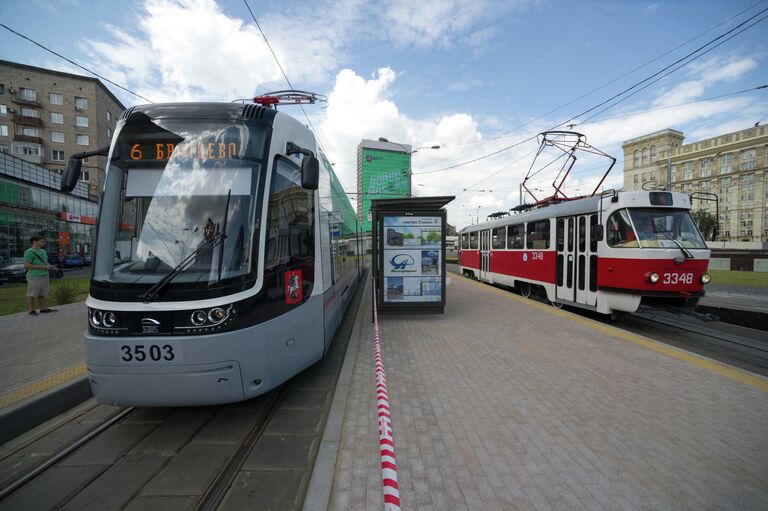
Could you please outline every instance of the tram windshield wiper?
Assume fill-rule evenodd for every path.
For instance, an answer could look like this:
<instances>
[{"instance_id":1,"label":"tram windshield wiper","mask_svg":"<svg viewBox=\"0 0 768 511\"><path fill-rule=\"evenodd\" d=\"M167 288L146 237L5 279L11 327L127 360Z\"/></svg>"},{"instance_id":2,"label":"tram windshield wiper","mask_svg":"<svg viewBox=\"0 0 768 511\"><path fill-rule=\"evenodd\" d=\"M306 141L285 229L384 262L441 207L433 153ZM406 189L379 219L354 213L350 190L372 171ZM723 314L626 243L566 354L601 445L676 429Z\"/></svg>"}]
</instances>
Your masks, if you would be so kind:
<instances>
[{"instance_id":1,"label":"tram windshield wiper","mask_svg":"<svg viewBox=\"0 0 768 511\"><path fill-rule=\"evenodd\" d=\"M682 245L669 231L665 230L659 230L666 238L674 243L681 251L686 258L690 259L694 258L693 254Z\"/></svg>"},{"instance_id":2,"label":"tram windshield wiper","mask_svg":"<svg viewBox=\"0 0 768 511\"><path fill-rule=\"evenodd\" d=\"M228 191L224 214L224 228L219 231L219 224L216 224L209 218L204 230L207 234L205 243L200 245L177 265L172 270L156 283L151 286L148 290L138 296L140 300L145 303L157 298L161 290L179 274L188 269L198 258L207 256L216 246L221 245L222 249L219 257L223 257L223 243L226 238L226 223L228 219L228 215L231 195L231 189ZM219 266L219 281L221 277L221 263Z\"/></svg>"}]
</instances>

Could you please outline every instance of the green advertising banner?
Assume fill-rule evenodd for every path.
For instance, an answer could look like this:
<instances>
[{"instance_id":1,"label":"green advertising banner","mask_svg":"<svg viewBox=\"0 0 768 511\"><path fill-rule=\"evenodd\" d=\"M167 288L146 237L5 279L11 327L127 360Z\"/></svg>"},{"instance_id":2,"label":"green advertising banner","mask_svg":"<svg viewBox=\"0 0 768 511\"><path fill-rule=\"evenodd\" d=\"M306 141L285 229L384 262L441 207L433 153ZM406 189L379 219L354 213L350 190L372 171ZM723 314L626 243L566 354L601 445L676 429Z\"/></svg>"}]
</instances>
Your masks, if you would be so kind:
<instances>
[{"instance_id":1,"label":"green advertising banner","mask_svg":"<svg viewBox=\"0 0 768 511\"><path fill-rule=\"evenodd\" d=\"M370 232L372 228L370 214L371 203L372 199L397 198L408 197L410 188L409 178L410 160L410 153L397 152L363 148L362 153L362 230Z\"/></svg>"}]
</instances>

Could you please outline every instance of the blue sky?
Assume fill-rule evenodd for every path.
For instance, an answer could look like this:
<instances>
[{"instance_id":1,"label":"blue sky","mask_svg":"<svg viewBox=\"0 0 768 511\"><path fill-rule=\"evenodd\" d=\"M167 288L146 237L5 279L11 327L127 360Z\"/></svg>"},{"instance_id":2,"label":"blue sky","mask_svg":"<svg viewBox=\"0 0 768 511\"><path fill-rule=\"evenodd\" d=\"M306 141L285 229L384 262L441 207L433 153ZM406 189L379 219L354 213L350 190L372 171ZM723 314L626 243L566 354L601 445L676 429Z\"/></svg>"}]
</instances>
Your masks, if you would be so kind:
<instances>
[{"instance_id":1,"label":"blue sky","mask_svg":"<svg viewBox=\"0 0 768 511\"><path fill-rule=\"evenodd\" d=\"M440 144L440 151L424 149L413 155L414 191L417 195L458 195L449 209L449 222L461 227L470 222L470 215L486 215L518 204L518 185L529 168L536 143L532 141L510 149L501 150L582 112L643 79L768 7L768 1L543 1L439 0L372 2L358 0L249 2L293 86L327 95L329 104L305 108L347 191L355 192L354 150L361 139L384 137L416 147ZM288 87L242 0L137 0L131 1L31 0L0 3L0 22L154 101L225 100ZM708 100L768 83L766 67L768 23L761 22L589 122L576 121L590 144L620 159L604 186L622 186L622 141L667 127L683 131L688 142L768 122L768 89ZM80 73L75 67L0 28L0 59ZM570 192L580 193L598 181L598 162L586 158L575 167ZM109 86L127 107L144 101ZM553 178L543 172L531 186L546 189ZM439 170L498 151L494 156L447 170ZM288 106L283 110L303 119L301 110ZM648 65L629 74L633 69L658 57Z\"/></svg>"}]
</instances>

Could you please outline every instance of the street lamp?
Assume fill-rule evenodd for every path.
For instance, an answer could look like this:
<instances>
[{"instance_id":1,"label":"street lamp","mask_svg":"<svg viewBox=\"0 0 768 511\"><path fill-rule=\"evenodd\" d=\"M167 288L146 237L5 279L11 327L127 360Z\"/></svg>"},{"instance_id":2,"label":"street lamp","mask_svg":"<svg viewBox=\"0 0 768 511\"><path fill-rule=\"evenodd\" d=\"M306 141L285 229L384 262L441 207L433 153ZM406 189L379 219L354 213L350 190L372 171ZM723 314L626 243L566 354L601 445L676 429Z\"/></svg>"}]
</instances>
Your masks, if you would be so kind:
<instances>
[{"instance_id":1,"label":"street lamp","mask_svg":"<svg viewBox=\"0 0 768 511\"><path fill-rule=\"evenodd\" d=\"M415 153L422 149L429 149L436 150L440 149L440 145L424 146L418 147L411 150L407 149L405 145L400 143L394 142L390 142L386 137L380 137L377 139L381 142L389 143L400 146L406 154L410 156ZM411 159L409 156L408 163L407 175L409 187L409 196L412 196L411 183L412 170L411 169Z\"/></svg>"}]
</instances>

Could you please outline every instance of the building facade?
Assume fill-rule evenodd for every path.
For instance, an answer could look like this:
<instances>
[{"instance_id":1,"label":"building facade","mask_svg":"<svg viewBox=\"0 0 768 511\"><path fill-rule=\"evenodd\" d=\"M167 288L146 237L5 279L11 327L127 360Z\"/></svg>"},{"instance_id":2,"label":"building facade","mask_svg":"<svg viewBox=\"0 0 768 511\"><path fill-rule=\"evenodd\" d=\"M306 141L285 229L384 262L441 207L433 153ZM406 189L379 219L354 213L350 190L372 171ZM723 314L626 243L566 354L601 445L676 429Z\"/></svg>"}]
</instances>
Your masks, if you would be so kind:
<instances>
[{"instance_id":1,"label":"building facade","mask_svg":"<svg viewBox=\"0 0 768 511\"><path fill-rule=\"evenodd\" d=\"M119 100L97 79L0 60L0 152L5 152L34 164L61 172L65 167L67 159L71 154L92 150L109 145L118 118L125 108ZM81 179L89 185L91 195L96 197L102 181L106 161L106 157L92 157L83 162Z\"/></svg>"},{"instance_id":2,"label":"building facade","mask_svg":"<svg viewBox=\"0 0 768 511\"><path fill-rule=\"evenodd\" d=\"M85 257L90 256L93 243L98 203L92 199L87 182L78 182L72 193L67 194L59 191L61 175L57 172L6 153L0 153L0 267L21 256L29 246L29 238L34 235L43 236L47 242L46 249L49 255L65 256L71 254L78 254Z\"/></svg>"},{"instance_id":3,"label":"building facade","mask_svg":"<svg viewBox=\"0 0 768 511\"><path fill-rule=\"evenodd\" d=\"M410 145L390 142L367 140L363 139L357 147L357 215L363 232L371 233L371 219L370 215L371 201L378 198L403 198L411 196L411 163L412 149Z\"/></svg>"},{"instance_id":4,"label":"building facade","mask_svg":"<svg viewBox=\"0 0 768 511\"><path fill-rule=\"evenodd\" d=\"M768 128L760 125L740 131L721 135L693 143L683 144L684 136L682 132L668 129L625 141L623 145L624 157L624 190L663 189L687 193L702 192L717 195L719 210L718 227L718 240L729 242L768 242ZM694 209L716 214L716 206L713 201L693 200Z\"/></svg>"}]
</instances>

